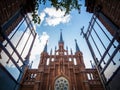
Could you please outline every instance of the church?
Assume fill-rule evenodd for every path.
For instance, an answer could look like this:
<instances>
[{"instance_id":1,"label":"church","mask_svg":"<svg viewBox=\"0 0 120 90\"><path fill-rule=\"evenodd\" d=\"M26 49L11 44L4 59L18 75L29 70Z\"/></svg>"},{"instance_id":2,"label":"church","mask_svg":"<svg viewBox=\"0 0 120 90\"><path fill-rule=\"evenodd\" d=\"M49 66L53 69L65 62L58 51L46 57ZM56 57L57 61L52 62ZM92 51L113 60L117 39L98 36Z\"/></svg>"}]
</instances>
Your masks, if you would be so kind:
<instances>
[{"instance_id":1,"label":"church","mask_svg":"<svg viewBox=\"0 0 120 90\"><path fill-rule=\"evenodd\" d=\"M68 52L68 48L65 49L64 46L64 42L62 34L62 32L60 32L60 38L58 42L58 49L56 48L55 47L54 56L52 52L53 52L51 48L50 55L47 51L47 43L45 46L43 51L40 56L40 62L38 68L39 69L32 69L28 67L26 67L21 81L20 84L20 90L104 90L104 88L101 81L100 80L97 70L95 67L89 68L91 69L85 68L85 66L83 56L82 52L81 52L77 43L77 40L75 40L75 47L76 49L75 54L71 51L69 55Z\"/></svg>"}]
</instances>

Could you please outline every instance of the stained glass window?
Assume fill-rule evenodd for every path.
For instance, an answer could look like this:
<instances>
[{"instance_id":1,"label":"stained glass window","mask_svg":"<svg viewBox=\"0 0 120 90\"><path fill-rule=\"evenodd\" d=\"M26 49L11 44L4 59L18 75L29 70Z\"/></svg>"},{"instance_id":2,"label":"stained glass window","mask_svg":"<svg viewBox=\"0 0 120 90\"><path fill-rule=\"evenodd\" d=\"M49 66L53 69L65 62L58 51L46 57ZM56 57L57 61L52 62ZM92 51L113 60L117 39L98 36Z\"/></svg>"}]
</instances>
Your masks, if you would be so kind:
<instances>
[{"instance_id":1,"label":"stained glass window","mask_svg":"<svg viewBox=\"0 0 120 90\"><path fill-rule=\"evenodd\" d=\"M67 79L63 77L58 77L60 78L56 79L55 83L54 87L55 85L55 90L69 90L69 83Z\"/></svg>"}]
</instances>

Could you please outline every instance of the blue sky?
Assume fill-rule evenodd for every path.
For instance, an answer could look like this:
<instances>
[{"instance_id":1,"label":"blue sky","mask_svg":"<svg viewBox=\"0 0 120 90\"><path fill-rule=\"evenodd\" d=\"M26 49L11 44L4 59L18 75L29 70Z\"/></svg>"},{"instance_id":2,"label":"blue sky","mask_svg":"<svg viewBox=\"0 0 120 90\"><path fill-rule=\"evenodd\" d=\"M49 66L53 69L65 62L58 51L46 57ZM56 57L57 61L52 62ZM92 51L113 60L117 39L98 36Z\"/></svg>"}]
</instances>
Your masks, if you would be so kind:
<instances>
[{"instance_id":1,"label":"blue sky","mask_svg":"<svg viewBox=\"0 0 120 90\"><path fill-rule=\"evenodd\" d=\"M60 29L62 29L64 43L64 47L65 49L67 45L68 46L68 50L72 49L74 54L75 52L75 41L73 40L77 39L77 40L79 47L83 54L84 60L85 63L87 67L91 67L89 61L92 60L91 55L89 52L87 45L84 39L83 40L83 36L80 36L80 27L81 29L84 25L85 26L85 30L87 30L88 25L92 15L87 12L86 13L86 8L84 6L84 0L82 0L80 3L82 4L81 9L81 13L79 14L77 10L72 10L68 16L67 14L64 18L64 10L63 12L59 11L61 10L57 11L53 7L49 6L49 2L47 5L41 6L40 7L39 12L41 19L41 23L40 25L36 25L36 31L38 34L38 40L39 38L41 43L42 42L41 40L42 34L45 40L44 39L45 43L48 38L48 54L52 48L54 54L54 49L56 45L58 49L58 43L60 35ZM39 60L39 58L38 58L41 52L40 50L39 55L36 55L33 61L36 62L40 61ZM34 62L33 67L34 69L34 65L36 66ZM36 45L35 47L37 47ZM35 52L34 50L33 52Z\"/></svg>"},{"instance_id":2,"label":"blue sky","mask_svg":"<svg viewBox=\"0 0 120 90\"><path fill-rule=\"evenodd\" d=\"M64 16L65 11L63 11L61 12L60 10L56 11L55 8L51 7L48 2L46 5L42 6L40 6L39 12L38 12L41 18L41 23L40 25L36 24L33 24L35 29L37 33L37 36L31 53L30 62L33 61L33 65L32 68L37 68L38 65L40 60L40 55L43 50L47 40L48 40L48 53L50 53L51 47L54 55L54 50L56 45L58 50L58 42L60 38L60 30L62 29L64 44L64 46L65 50L67 45L68 47L69 55L70 53L70 49L74 50L73 51L74 54L75 52L75 39L77 39L77 42L82 53L83 53L83 57L85 64L86 67L89 68L91 67L90 60L94 61L93 60L90 52L83 36L80 36L81 29L84 25L84 32L87 31L88 25L92 16L93 15L87 12L86 13L86 9L84 6L84 0L82 0L80 3L82 4L81 8L81 12L82 13L78 14L78 11L74 10L68 15ZM12 62L9 62L7 65L6 61L10 58L2 51L2 59L0 59L0 63L2 63L10 72L13 76L15 75L16 80L19 75L19 71L18 70ZM105 73L106 76L108 76L107 80L109 77L114 73L111 71L115 71L115 70L120 64L120 62L117 60L120 58L119 51L114 58L114 62L115 61L117 65L116 66L111 63ZM16 45L18 40L20 39L20 37L27 26L24 22L23 24L24 25L20 27L19 30L12 40L13 44ZM103 33L97 25L94 26L94 27L101 38L106 47L107 45L108 47L109 41L102 33ZM22 49L22 48L25 44L26 40L30 33L28 29L28 32L26 32L17 49L19 52L20 53ZM92 33L94 36L95 41L96 41L100 51L103 54L105 50L100 44L101 44L100 41L96 40L98 39L94 33ZM30 40L27 45L28 45L26 49L25 49L23 54L22 57L25 58L28 52L29 48L28 48L33 37L31 37ZM9 50L10 53L12 53L12 50L8 44L6 48ZM113 46L109 52L111 55L115 48ZM107 32L107 30L101 25L106 31L106 32L112 40L111 34ZM97 53L95 53L99 61L101 58L99 54ZM18 58L16 54L12 54L16 61ZM106 63L109 58L108 54L105 58ZM90 38L93 49L95 46ZM19 64L21 67L22 63L20 60L18 64ZM114 44L117 46L118 44L117 40ZM31 19L31 16L32 15L28 14L30 17ZM95 48L94 50L97 52L97 51ZM102 66L105 66L103 63ZM5 41L4 44L6 43ZM100 22L99 23L100 25Z\"/></svg>"}]
</instances>

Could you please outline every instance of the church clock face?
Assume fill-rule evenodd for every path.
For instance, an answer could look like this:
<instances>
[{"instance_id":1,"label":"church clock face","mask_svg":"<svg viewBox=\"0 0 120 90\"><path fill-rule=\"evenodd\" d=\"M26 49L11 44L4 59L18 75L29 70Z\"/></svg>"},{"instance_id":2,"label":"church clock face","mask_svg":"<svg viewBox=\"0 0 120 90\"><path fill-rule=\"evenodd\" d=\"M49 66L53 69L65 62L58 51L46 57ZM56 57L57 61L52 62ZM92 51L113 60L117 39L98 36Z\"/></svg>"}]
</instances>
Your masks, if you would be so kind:
<instances>
[{"instance_id":1,"label":"church clock face","mask_svg":"<svg viewBox=\"0 0 120 90\"><path fill-rule=\"evenodd\" d=\"M56 79L55 84L54 88L55 86L55 90L69 90L69 83L67 79L63 77L58 77L60 78Z\"/></svg>"}]
</instances>

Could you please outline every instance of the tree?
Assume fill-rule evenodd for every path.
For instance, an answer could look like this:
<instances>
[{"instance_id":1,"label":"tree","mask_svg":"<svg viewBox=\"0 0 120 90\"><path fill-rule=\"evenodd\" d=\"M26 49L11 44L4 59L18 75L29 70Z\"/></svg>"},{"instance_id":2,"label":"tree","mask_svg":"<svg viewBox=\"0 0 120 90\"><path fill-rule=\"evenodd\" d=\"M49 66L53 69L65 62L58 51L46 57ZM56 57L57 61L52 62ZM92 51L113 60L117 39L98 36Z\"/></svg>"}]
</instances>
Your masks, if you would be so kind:
<instances>
[{"instance_id":1,"label":"tree","mask_svg":"<svg viewBox=\"0 0 120 90\"><path fill-rule=\"evenodd\" d=\"M39 24L41 20L37 13L38 9L39 9L39 5L41 4L45 4L44 5L49 1L51 3L51 7L52 5L55 9L56 7L56 10L61 9L61 10L65 10L65 15L70 13L71 10L74 9L78 10L79 14L80 12L81 3L80 5L78 0L34 0L35 5L35 9L32 13L32 19L34 23L38 23Z\"/></svg>"}]
</instances>

